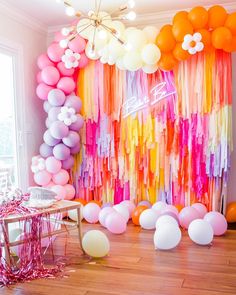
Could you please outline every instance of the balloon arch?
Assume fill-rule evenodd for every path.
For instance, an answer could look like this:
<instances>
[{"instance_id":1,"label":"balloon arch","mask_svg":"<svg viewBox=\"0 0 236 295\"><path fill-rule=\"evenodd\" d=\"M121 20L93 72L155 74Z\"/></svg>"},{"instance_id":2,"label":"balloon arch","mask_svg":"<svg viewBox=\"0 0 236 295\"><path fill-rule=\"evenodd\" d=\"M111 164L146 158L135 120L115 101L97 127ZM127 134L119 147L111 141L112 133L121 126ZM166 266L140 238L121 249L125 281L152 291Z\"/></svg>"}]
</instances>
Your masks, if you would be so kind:
<instances>
[{"instance_id":1,"label":"balloon arch","mask_svg":"<svg viewBox=\"0 0 236 295\"><path fill-rule=\"evenodd\" d=\"M127 44L131 45L129 49L123 47L115 40L109 39L100 44L96 54L92 56L89 50L90 46L89 37L86 33L82 36L78 35L68 43L68 48L61 48L59 42L64 38L61 33L57 33L53 42L48 48L46 53L39 56L37 63L40 70L37 76L38 85L36 91L38 96L43 102L44 109L48 116L45 123L47 128L43 136L44 141L39 148L39 155L33 157L31 167L36 184L45 187L50 187L62 199L73 199L75 195L75 189L71 182L70 171L74 164L74 156L80 152L81 144L79 132L83 126L84 120L81 111L82 103L79 97L75 94L77 87L76 83L79 71L89 65L89 59L98 60L105 64L114 65L121 70L136 71L142 68L145 73L154 73L158 68L164 71L171 71L180 62L189 58L199 52L211 52L219 49L228 52L236 51L236 13L228 14L223 7L216 5L207 10L203 7L195 7L190 12L180 11L174 17L172 23L162 27L158 34L155 27L149 26L141 30L134 28L125 28L121 22L113 22L117 29L124 37Z\"/></svg>"}]
</instances>

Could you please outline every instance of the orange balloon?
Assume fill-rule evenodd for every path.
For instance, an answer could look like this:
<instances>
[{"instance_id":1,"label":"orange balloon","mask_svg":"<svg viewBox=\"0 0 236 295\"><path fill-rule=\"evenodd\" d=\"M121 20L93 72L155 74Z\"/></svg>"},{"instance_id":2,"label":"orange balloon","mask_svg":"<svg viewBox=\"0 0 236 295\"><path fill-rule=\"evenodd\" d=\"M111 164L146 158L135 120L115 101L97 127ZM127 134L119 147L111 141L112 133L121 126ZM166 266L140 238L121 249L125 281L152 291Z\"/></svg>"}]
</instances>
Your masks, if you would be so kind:
<instances>
[{"instance_id":1,"label":"orange balloon","mask_svg":"<svg viewBox=\"0 0 236 295\"><path fill-rule=\"evenodd\" d=\"M236 51L236 36L233 36L232 38L232 42L228 45L224 46L223 50L227 52L232 52Z\"/></svg>"},{"instance_id":2,"label":"orange balloon","mask_svg":"<svg viewBox=\"0 0 236 295\"><path fill-rule=\"evenodd\" d=\"M100 201L95 200L92 200L88 202L91 203L95 203L99 206L101 207L102 206L102 202Z\"/></svg>"},{"instance_id":3,"label":"orange balloon","mask_svg":"<svg viewBox=\"0 0 236 295\"><path fill-rule=\"evenodd\" d=\"M168 24L166 25L165 25L161 28L160 32L166 31L170 32L168 31L172 31L172 25Z\"/></svg>"},{"instance_id":4,"label":"orange balloon","mask_svg":"<svg viewBox=\"0 0 236 295\"><path fill-rule=\"evenodd\" d=\"M160 32L157 37L156 42L157 45L162 52L169 52L173 50L176 44L175 38L174 37L172 33L172 25L171 28L165 29Z\"/></svg>"},{"instance_id":5,"label":"orange balloon","mask_svg":"<svg viewBox=\"0 0 236 295\"><path fill-rule=\"evenodd\" d=\"M188 17L189 21L190 21L194 28L195 29L201 29L206 27L208 22L208 13L206 9L204 7L198 6L199 7L195 7L189 12Z\"/></svg>"},{"instance_id":6,"label":"orange balloon","mask_svg":"<svg viewBox=\"0 0 236 295\"><path fill-rule=\"evenodd\" d=\"M209 28L214 29L215 29L218 27L224 26L225 22L227 18L227 12L224 7L217 5L213 6L208 10L208 24Z\"/></svg>"},{"instance_id":7,"label":"orange balloon","mask_svg":"<svg viewBox=\"0 0 236 295\"><path fill-rule=\"evenodd\" d=\"M201 29L197 31L201 34L202 38L201 42L204 44L204 49L206 46L210 46L211 44L211 34L208 30L204 29Z\"/></svg>"},{"instance_id":8,"label":"orange balloon","mask_svg":"<svg viewBox=\"0 0 236 295\"><path fill-rule=\"evenodd\" d=\"M212 45L217 49L222 49L226 46L230 44L231 44L232 40L232 34L230 30L228 28L224 27L218 27L220 28L216 28L212 33Z\"/></svg>"},{"instance_id":9,"label":"orange balloon","mask_svg":"<svg viewBox=\"0 0 236 295\"><path fill-rule=\"evenodd\" d=\"M141 213L147 209L149 208L146 206L140 205L142 206L137 206L135 210L133 211L132 216L132 222L136 225L140 225L139 220Z\"/></svg>"},{"instance_id":10,"label":"orange balloon","mask_svg":"<svg viewBox=\"0 0 236 295\"><path fill-rule=\"evenodd\" d=\"M82 204L82 205L86 205L87 203L87 201L81 198L80 198L73 200Z\"/></svg>"},{"instance_id":11,"label":"orange balloon","mask_svg":"<svg viewBox=\"0 0 236 295\"><path fill-rule=\"evenodd\" d=\"M226 27L230 29L233 35L236 35L236 12L235 12L231 14L227 17L225 24Z\"/></svg>"},{"instance_id":12,"label":"orange balloon","mask_svg":"<svg viewBox=\"0 0 236 295\"><path fill-rule=\"evenodd\" d=\"M227 207L226 212L226 218L227 222L231 223L236 222L236 202L234 202L230 203Z\"/></svg>"},{"instance_id":13,"label":"orange balloon","mask_svg":"<svg viewBox=\"0 0 236 295\"><path fill-rule=\"evenodd\" d=\"M193 28L190 22L186 19L181 19L183 20L179 20L174 23L172 28L172 32L176 40L176 41L181 42L183 41L186 34L193 34Z\"/></svg>"},{"instance_id":14,"label":"orange balloon","mask_svg":"<svg viewBox=\"0 0 236 295\"><path fill-rule=\"evenodd\" d=\"M183 205L179 204L175 205L175 206L178 210L179 213L184 207Z\"/></svg>"},{"instance_id":15,"label":"orange balloon","mask_svg":"<svg viewBox=\"0 0 236 295\"><path fill-rule=\"evenodd\" d=\"M177 61L175 57L174 57L172 53L163 53L160 60L159 59L158 65L161 69L165 71L169 71L172 70L177 63Z\"/></svg>"},{"instance_id":16,"label":"orange balloon","mask_svg":"<svg viewBox=\"0 0 236 295\"><path fill-rule=\"evenodd\" d=\"M182 48L182 43L177 43L173 51L173 55L176 59L180 61L188 59L190 56L191 55L187 52L189 51L187 51Z\"/></svg>"},{"instance_id":17,"label":"orange balloon","mask_svg":"<svg viewBox=\"0 0 236 295\"><path fill-rule=\"evenodd\" d=\"M180 11L176 13L173 19L173 24L177 21L184 19L186 19L187 21L188 17L188 12L186 11Z\"/></svg>"}]
</instances>

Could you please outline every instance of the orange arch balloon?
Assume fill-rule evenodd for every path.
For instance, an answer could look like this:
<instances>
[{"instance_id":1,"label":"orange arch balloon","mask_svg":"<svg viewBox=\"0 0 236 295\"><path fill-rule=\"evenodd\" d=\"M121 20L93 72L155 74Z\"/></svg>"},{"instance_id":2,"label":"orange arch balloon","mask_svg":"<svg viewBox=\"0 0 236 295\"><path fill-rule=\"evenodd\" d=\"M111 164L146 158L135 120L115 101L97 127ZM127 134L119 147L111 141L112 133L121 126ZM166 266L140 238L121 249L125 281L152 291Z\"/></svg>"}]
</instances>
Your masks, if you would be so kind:
<instances>
[{"instance_id":1,"label":"orange arch balloon","mask_svg":"<svg viewBox=\"0 0 236 295\"><path fill-rule=\"evenodd\" d=\"M233 36L232 38L232 42L229 44L224 46L223 50L230 53L231 52L232 52L236 51L236 36Z\"/></svg>"},{"instance_id":2,"label":"orange arch balloon","mask_svg":"<svg viewBox=\"0 0 236 295\"><path fill-rule=\"evenodd\" d=\"M170 29L169 26L167 30L167 28L162 30L157 37L156 41L157 45L161 51L165 52L169 52L173 50L176 44L176 42L174 37L172 33L172 25Z\"/></svg>"},{"instance_id":3,"label":"orange arch balloon","mask_svg":"<svg viewBox=\"0 0 236 295\"><path fill-rule=\"evenodd\" d=\"M181 42L183 41L186 34L193 34L193 28L190 22L186 19L181 19L183 20L179 20L174 23L172 28L172 32L176 40L176 41Z\"/></svg>"},{"instance_id":4,"label":"orange arch balloon","mask_svg":"<svg viewBox=\"0 0 236 295\"><path fill-rule=\"evenodd\" d=\"M188 15L188 18L192 25L194 29L201 29L206 27L208 22L208 13L206 9L203 7L200 6L192 8Z\"/></svg>"},{"instance_id":5,"label":"orange arch balloon","mask_svg":"<svg viewBox=\"0 0 236 295\"><path fill-rule=\"evenodd\" d=\"M179 61L185 60L189 58L190 54L189 55L188 51L184 50L182 47L182 43L177 43L173 51L173 56Z\"/></svg>"},{"instance_id":6,"label":"orange arch balloon","mask_svg":"<svg viewBox=\"0 0 236 295\"><path fill-rule=\"evenodd\" d=\"M224 26L225 22L227 18L227 12L224 8L224 7L217 5L213 6L208 10L208 24L209 28L214 29L215 29L218 27Z\"/></svg>"},{"instance_id":7,"label":"orange arch balloon","mask_svg":"<svg viewBox=\"0 0 236 295\"><path fill-rule=\"evenodd\" d=\"M225 24L226 27L230 29L233 35L236 35L236 12L235 12L231 14L227 17Z\"/></svg>"},{"instance_id":8,"label":"orange arch balloon","mask_svg":"<svg viewBox=\"0 0 236 295\"><path fill-rule=\"evenodd\" d=\"M172 53L163 53L160 60L159 59L158 65L162 70L169 71L173 69L177 63L177 59L174 57Z\"/></svg>"},{"instance_id":9,"label":"orange arch balloon","mask_svg":"<svg viewBox=\"0 0 236 295\"><path fill-rule=\"evenodd\" d=\"M173 19L173 24L178 21L180 20L181 21L182 19L186 19L187 21L188 17L188 12L186 11L180 11L176 13Z\"/></svg>"},{"instance_id":10,"label":"orange arch balloon","mask_svg":"<svg viewBox=\"0 0 236 295\"><path fill-rule=\"evenodd\" d=\"M216 29L212 32L212 42L213 46L217 49L222 49L226 46L230 44L231 44L232 40L232 35L231 30L225 27L220 27Z\"/></svg>"}]
</instances>

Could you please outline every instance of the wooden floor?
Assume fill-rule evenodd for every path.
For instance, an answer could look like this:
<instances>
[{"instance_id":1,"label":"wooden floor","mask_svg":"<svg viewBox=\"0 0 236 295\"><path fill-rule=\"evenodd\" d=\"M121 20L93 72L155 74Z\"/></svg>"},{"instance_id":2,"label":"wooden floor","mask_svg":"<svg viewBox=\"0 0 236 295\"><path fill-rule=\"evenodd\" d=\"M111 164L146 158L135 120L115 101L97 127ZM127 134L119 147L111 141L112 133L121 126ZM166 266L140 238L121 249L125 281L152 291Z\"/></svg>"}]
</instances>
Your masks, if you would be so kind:
<instances>
[{"instance_id":1,"label":"wooden floor","mask_svg":"<svg viewBox=\"0 0 236 295\"><path fill-rule=\"evenodd\" d=\"M19 284L13 287L0 289L0 295L47 295L106 295L110 294L135 295L153 294L164 295L209 295L236 294L236 231L228 231L225 237L214 238L213 247L206 247L198 246L192 243L185 232L180 245L175 250L169 251L155 251L153 244L153 231L146 231L134 226L130 224L126 233L118 236L110 234L99 225L89 225L85 224L83 228L84 232L91 229L100 229L108 234L111 244L111 250L109 256L103 259L97 260L82 259L80 255L81 254L76 237L76 231L71 233L71 237L68 237L67 250L68 254L76 264L70 265L67 269L68 277L60 279L42 280L36 280L29 283ZM56 240L56 251L63 253L64 249L64 244L66 237L62 236Z\"/></svg>"}]
</instances>

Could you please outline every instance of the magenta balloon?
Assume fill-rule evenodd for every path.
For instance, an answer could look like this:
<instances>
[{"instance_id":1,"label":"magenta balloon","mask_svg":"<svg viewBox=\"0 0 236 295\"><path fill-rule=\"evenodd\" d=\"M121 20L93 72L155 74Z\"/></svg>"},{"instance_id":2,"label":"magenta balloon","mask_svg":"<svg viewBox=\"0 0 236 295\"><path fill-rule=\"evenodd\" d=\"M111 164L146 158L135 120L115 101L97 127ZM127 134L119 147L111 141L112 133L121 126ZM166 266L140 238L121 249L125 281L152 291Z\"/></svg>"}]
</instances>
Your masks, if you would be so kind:
<instances>
[{"instance_id":1,"label":"magenta balloon","mask_svg":"<svg viewBox=\"0 0 236 295\"><path fill-rule=\"evenodd\" d=\"M49 112L49 111L51 108L52 107L47 100L45 102L44 100L43 107L43 108L45 112Z\"/></svg>"},{"instance_id":2,"label":"magenta balloon","mask_svg":"<svg viewBox=\"0 0 236 295\"><path fill-rule=\"evenodd\" d=\"M61 107L53 107L49 110L48 114L48 118L52 121L57 121L58 119L58 114L60 113L61 109Z\"/></svg>"},{"instance_id":3,"label":"magenta balloon","mask_svg":"<svg viewBox=\"0 0 236 295\"><path fill-rule=\"evenodd\" d=\"M35 183L42 186L46 186L51 180L51 174L45 170L41 171L38 171L40 172L34 174L34 179Z\"/></svg>"},{"instance_id":4,"label":"magenta balloon","mask_svg":"<svg viewBox=\"0 0 236 295\"><path fill-rule=\"evenodd\" d=\"M58 185L64 185L68 183L69 179L69 174L66 170L62 169L61 169L57 172L59 173L54 174L52 177L53 182Z\"/></svg>"},{"instance_id":5,"label":"magenta balloon","mask_svg":"<svg viewBox=\"0 0 236 295\"><path fill-rule=\"evenodd\" d=\"M74 155L79 153L81 149L81 146L80 141L76 146L70 149L71 154Z\"/></svg>"},{"instance_id":6,"label":"magenta balloon","mask_svg":"<svg viewBox=\"0 0 236 295\"><path fill-rule=\"evenodd\" d=\"M69 128L62 122L60 121L56 121L52 123L49 129L50 133L52 136L53 137L57 139L61 139L67 136L69 132Z\"/></svg>"},{"instance_id":7,"label":"magenta balloon","mask_svg":"<svg viewBox=\"0 0 236 295\"><path fill-rule=\"evenodd\" d=\"M74 160L75 161L73 156L70 155L67 160L62 161L62 168L68 170L72 168L74 164Z\"/></svg>"},{"instance_id":8,"label":"magenta balloon","mask_svg":"<svg viewBox=\"0 0 236 295\"><path fill-rule=\"evenodd\" d=\"M121 234L125 232L127 227L126 221L125 221L124 217L119 214L120 213L115 212L114 213L110 213L107 217L105 221L107 229L112 233L115 234Z\"/></svg>"},{"instance_id":9,"label":"magenta balloon","mask_svg":"<svg viewBox=\"0 0 236 295\"><path fill-rule=\"evenodd\" d=\"M79 35L77 35L73 40L69 42L68 47L74 52L78 53L82 53L85 49L86 45L86 41Z\"/></svg>"},{"instance_id":10,"label":"magenta balloon","mask_svg":"<svg viewBox=\"0 0 236 295\"><path fill-rule=\"evenodd\" d=\"M47 100L48 94L52 89L53 91L53 87L50 86L43 83L41 83L37 86L36 91L36 93L39 98L43 100Z\"/></svg>"},{"instance_id":11,"label":"magenta balloon","mask_svg":"<svg viewBox=\"0 0 236 295\"><path fill-rule=\"evenodd\" d=\"M58 68L62 76L72 76L74 74L75 70L74 68L68 69L66 68L63 62L61 62L57 64L57 68Z\"/></svg>"},{"instance_id":12,"label":"magenta balloon","mask_svg":"<svg viewBox=\"0 0 236 295\"><path fill-rule=\"evenodd\" d=\"M62 142L69 147L72 147L70 148L77 146L80 141L80 137L78 133L74 131L69 131L68 135L62 139Z\"/></svg>"},{"instance_id":13,"label":"magenta balloon","mask_svg":"<svg viewBox=\"0 0 236 295\"><path fill-rule=\"evenodd\" d=\"M36 79L38 84L42 83L43 82L41 74L41 71L37 73Z\"/></svg>"},{"instance_id":14,"label":"magenta balloon","mask_svg":"<svg viewBox=\"0 0 236 295\"><path fill-rule=\"evenodd\" d=\"M153 207L152 206L150 202L146 200L140 202L139 201L138 206L147 206L149 208Z\"/></svg>"},{"instance_id":15,"label":"magenta balloon","mask_svg":"<svg viewBox=\"0 0 236 295\"><path fill-rule=\"evenodd\" d=\"M41 70L48 66L52 66L55 64L48 58L47 54L42 54L38 57L37 62L38 67L41 69Z\"/></svg>"},{"instance_id":16,"label":"magenta balloon","mask_svg":"<svg viewBox=\"0 0 236 295\"><path fill-rule=\"evenodd\" d=\"M66 146L64 144L60 143L61 144L57 144L53 149L53 154L56 159L63 161L68 159L70 155L70 149Z\"/></svg>"},{"instance_id":17,"label":"magenta balloon","mask_svg":"<svg viewBox=\"0 0 236 295\"><path fill-rule=\"evenodd\" d=\"M82 105L81 99L78 96L72 95L68 96L67 96L65 103L65 106L74 108L76 111L76 113L79 113L81 109Z\"/></svg>"},{"instance_id":18,"label":"magenta balloon","mask_svg":"<svg viewBox=\"0 0 236 295\"><path fill-rule=\"evenodd\" d=\"M83 127L84 121L83 117L79 114L77 114L77 118L76 122L72 123L70 126L70 130L77 131L78 131Z\"/></svg>"},{"instance_id":19,"label":"magenta balloon","mask_svg":"<svg viewBox=\"0 0 236 295\"><path fill-rule=\"evenodd\" d=\"M62 49L58 43L52 43L48 48L47 53L49 58L54 62L60 62L65 50L63 48Z\"/></svg>"},{"instance_id":20,"label":"magenta balloon","mask_svg":"<svg viewBox=\"0 0 236 295\"><path fill-rule=\"evenodd\" d=\"M227 230L228 225L226 219L224 215L220 213L215 211L212 211L204 215L204 220L211 224L215 236L220 236L224 234Z\"/></svg>"},{"instance_id":21,"label":"magenta balloon","mask_svg":"<svg viewBox=\"0 0 236 295\"><path fill-rule=\"evenodd\" d=\"M39 152L41 156L45 158L49 157L53 155L53 148L45 143L44 143L40 145Z\"/></svg>"},{"instance_id":22,"label":"magenta balloon","mask_svg":"<svg viewBox=\"0 0 236 295\"><path fill-rule=\"evenodd\" d=\"M206 215L207 211L207 209L205 205L201 203L195 203L191 205L193 206L191 207L193 207L199 212L200 216L200 218L202 218Z\"/></svg>"},{"instance_id":23,"label":"magenta balloon","mask_svg":"<svg viewBox=\"0 0 236 295\"><path fill-rule=\"evenodd\" d=\"M55 146L56 145L62 140L58 139L57 139L53 137L52 137L49 130L46 130L43 136L44 141L47 145L51 146Z\"/></svg>"},{"instance_id":24,"label":"magenta balloon","mask_svg":"<svg viewBox=\"0 0 236 295\"><path fill-rule=\"evenodd\" d=\"M54 174L58 173L61 169L62 165L61 161L52 156L50 157L48 157L45 162L46 168L46 170L50 173ZM54 182L57 184L59 183Z\"/></svg>"},{"instance_id":25,"label":"magenta balloon","mask_svg":"<svg viewBox=\"0 0 236 295\"><path fill-rule=\"evenodd\" d=\"M51 90L48 94L48 99L49 103L53 106L62 106L64 103L66 99L66 97L63 91L59 89L55 89Z\"/></svg>"},{"instance_id":26,"label":"magenta balloon","mask_svg":"<svg viewBox=\"0 0 236 295\"><path fill-rule=\"evenodd\" d=\"M88 57L84 54L86 53L82 53L80 58L78 67L81 69L86 67L88 65L89 61Z\"/></svg>"},{"instance_id":27,"label":"magenta balloon","mask_svg":"<svg viewBox=\"0 0 236 295\"><path fill-rule=\"evenodd\" d=\"M188 229L189 224L194 220L200 218L200 215L196 209L190 206L189 206L182 209L179 214L179 221L182 228Z\"/></svg>"},{"instance_id":28,"label":"magenta balloon","mask_svg":"<svg viewBox=\"0 0 236 295\"><path fill-rule=\"evenodd\" d=\"M76 86L74 80L72 78L68 77L62 77L59 81L57 85L57 88L61 90L66 94L68 94L72 93L75 89Z\"/></svg>"},{"instance_id":29,"label":"magenta balloon","mask_svg":"<svg viewBox=\"0 0 236 295\"><path fill-rule=\"evenodd\" d=\"M59 71L53 66L49 66L45 68L42 71L41 75L43 82L47 84L52 86L56 84L57 84L58 80L59 82L60 75Z\"/></svg>"}]
</instances>

